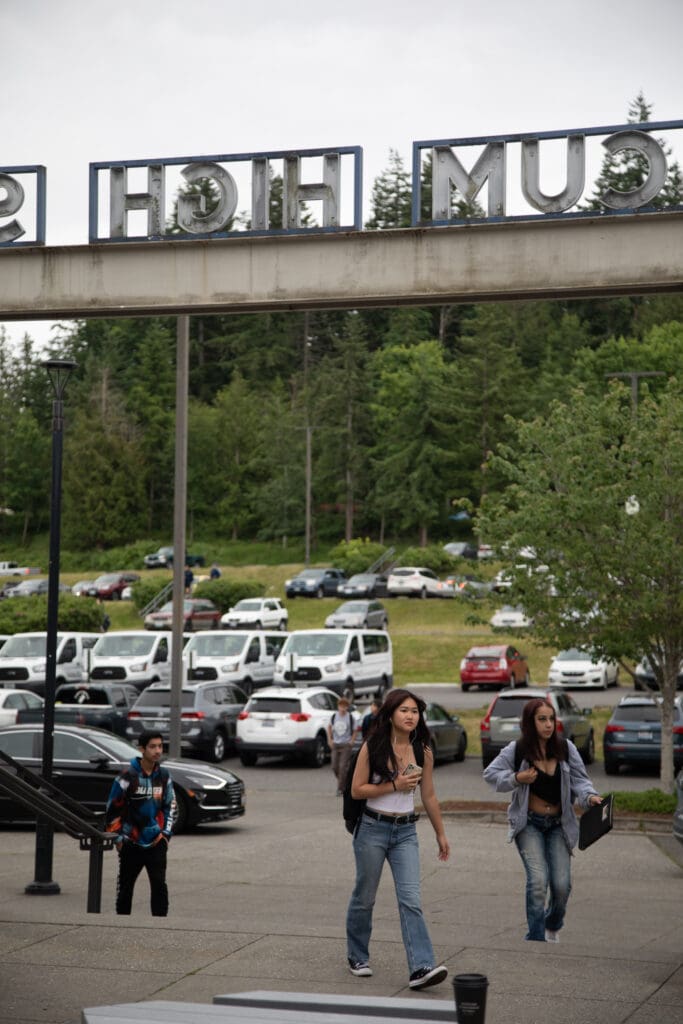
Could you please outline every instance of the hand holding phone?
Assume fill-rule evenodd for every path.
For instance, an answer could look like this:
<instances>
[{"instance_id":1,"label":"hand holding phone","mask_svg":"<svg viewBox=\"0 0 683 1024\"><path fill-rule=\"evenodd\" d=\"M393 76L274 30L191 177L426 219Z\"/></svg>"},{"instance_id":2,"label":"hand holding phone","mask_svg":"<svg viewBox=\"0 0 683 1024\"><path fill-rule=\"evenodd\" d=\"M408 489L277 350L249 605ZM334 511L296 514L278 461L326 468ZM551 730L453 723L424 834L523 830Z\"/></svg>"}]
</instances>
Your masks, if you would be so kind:
<instances>
[{"instance_id":1,"label":"hand holding phone","mask_svg":"<svg viewBox=\"0 0 683 1024\"><path fill-rule=\"evenodd\" d=\"M422 768L410 762L401 773L406 776L418 775L418 776L422 774Z\"/></svg>"}]
</instances>

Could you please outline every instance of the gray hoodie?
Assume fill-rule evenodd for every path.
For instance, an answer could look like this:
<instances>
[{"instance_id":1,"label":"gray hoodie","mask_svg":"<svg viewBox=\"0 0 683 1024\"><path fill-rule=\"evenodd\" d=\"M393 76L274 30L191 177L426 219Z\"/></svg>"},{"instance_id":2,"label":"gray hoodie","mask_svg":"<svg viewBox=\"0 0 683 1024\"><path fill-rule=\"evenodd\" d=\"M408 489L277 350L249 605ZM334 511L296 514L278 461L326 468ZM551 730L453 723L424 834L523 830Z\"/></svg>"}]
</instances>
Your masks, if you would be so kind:
<instances>
[{"instance_id":1,"label":"gray hoodie","mask_svg":"<svg viewBox=\"0 0 683 1024\"><path fill-rule=\"evenodd\" d=\"M513 792L507 814L510 827L507 840L511 842L527 823L529 792L529 785L515 781L515 774L532 766L523 758L519 767L515 769L515 755L516 741L506 746L486 768L483 773L484 780L498 792ZM561 785L561 825L569 850L573 849L578 841L579 829L573 805L576 801L584 809L588 809L590 797L597 794L589 778L577 749L571 741L567 741L568 757L566 761L560 761Z\"/></svg>"}]
</instances>

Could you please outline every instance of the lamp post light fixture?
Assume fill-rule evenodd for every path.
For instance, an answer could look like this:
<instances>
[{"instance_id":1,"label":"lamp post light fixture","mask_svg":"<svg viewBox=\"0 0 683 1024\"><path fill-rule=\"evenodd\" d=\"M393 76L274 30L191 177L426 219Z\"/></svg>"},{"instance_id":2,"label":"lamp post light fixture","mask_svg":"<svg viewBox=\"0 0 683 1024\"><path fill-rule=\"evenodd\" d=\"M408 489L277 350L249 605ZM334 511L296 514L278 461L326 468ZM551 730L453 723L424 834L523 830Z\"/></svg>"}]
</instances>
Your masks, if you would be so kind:
<instances>
[{"instance_id":1,"label":"lamp post light fixture","mask_svg":"<svg viewBox=\"0 0 683 1024\"><path fill-rule=\"evenodd\" d=\"M54 737L54 716L55 704L60 554L63 420L63 396L69 376L77 365L75 361L67 359L49 359L42 364L46 370L54 393L52 412L52 467L50 520L46 650L45 695L43 729L42 776L48 783L52 780ZM52 878L54 824L44 818L38 817L36 827L35 879L24 888L27 894L58 894L61 888Z\"/></svg>"}]
</instances>

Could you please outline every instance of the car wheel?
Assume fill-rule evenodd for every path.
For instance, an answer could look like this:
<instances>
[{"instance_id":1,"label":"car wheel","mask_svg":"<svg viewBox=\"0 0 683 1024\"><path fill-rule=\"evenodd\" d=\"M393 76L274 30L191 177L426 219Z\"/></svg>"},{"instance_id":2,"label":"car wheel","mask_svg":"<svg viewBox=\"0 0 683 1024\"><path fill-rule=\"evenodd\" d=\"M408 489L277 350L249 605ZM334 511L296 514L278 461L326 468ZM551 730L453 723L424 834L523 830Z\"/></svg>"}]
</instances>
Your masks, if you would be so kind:
<instances>
[{"instance_id":1,"label":"car wheel","mask_svg":"<svg viewBox=\"0 0 683 1024\"><path fill-rule=\"evenodd\" d=\"M316 596L318 599L322 599L324 595L323 587L319 587L316 592Z\"/></svg>"},{"instance_id":2,"label":"car wheel","mask_svg":"<svg viewBox=\"0 0 683 1024\"><path fill-rule=\"evenodd\" d=\"M610 775L614 775L618 774L618 762L609 756L605 755L604 764L604 768L605 774Z\"/></svg>"},{"instance_id":3,"label":"car wheel","mask_svg":"<svg viewBox=\"0 0 683 1024\"><path fill-rule=\"evenodd\" d=\"M218 763L225 759L226 753L226 739L225 735L221 730L217 730L214 734L211 742L207 749L207 753L208 759L214 763Z\"/></svg>"},{"instance_id":4,"label":"car wheel","mask_svg":"<svg viewBox=\"0 0 683 1024\"><path fill-rule=\"evenodd\" d=\"M111 595L111 600L120 600L120 592L116 591L113 591Z\"/></svg>"},{"instance_id":5,"label":"car wheel","mask_svg":"<svg viewBox=\"0 0 683 1024\"><path fill-rule=\"evenodd\" d=\"M616 671L612 685L615 686L619 686L620 682L619 675L620 677L620 671L618 665Z\"/></svg>"},{"instance_id":6,"label":"car wheel","mask_svg":"<svg viewBox=\"0 0 683 1024\"><path fill-rule=\"evenodd\" d=\"M287 627L287 622L283 619L282 618L279 622L277 627L279 631L285 631Z\"/></svg>"},{"instance_id":7,"label":"car wheel","mask_svg":"<svg viewBox=\"0 0 683 1024\"><path fill-rule=\"evenodd\" d=\"M509 688L511 689L515 688L516 684L516 678L513 672L510 675L509 684Z\"/></svg>"},{"instance_id":8,"label":"car wheel","mask_svg":"<svg viewBox=\"0 0 683 1024\"><path fill-rule=\"evenodd\" d=\"M422 588L419 595L422 600L425 600L427 597L427 593L426 588Z\"/></svg>"},{"instance_id":9,"label":"car wheel","mask_svg":"<svg viewBox=\"0 0 683 1024\"><path fill-rule=\"evenodd\" d=\"M188 800L185 794L180 791L178 787L174 787L175 800L176 804L176 816L173 828L174 834L185 831L188 826L189 816L189 807Z\"/></svg>"},{"instance_id":10,"label":"car wheel","mask_svg":"<svg viewBox=\"0 0 683 1024\"><path fill-rule=\"evenodd\" d=\"M528 671L527 671L525 675L523 683L521 685L525 687L529 687L530 683L530 675Z\"/></svg>"},{"instance_id":11,"label":"car wheel","mask_svg":"<svg viewBox=\"0 0 683 1024\"><path fill-rule=\"evenodd\" d=\"M254 629L257 630L262 630L263 626L260 620L257 620L254 624Z\"/></svg>"},{"instance_id":12,"label":"car wheel","mask_svg":"<svg viewBox=\"0 0 683 1024\"><path fill-rule=\"evenodd\" d=\"M461 688L462 692L468 692L470 689L470 684L465 683L461 683Z\"/></svg>"},{"instance_id":13,"label":"car wheel","mask_svg":"<svg viewBox=\"0 0 683 1024\"><path fill-rule=\"evenodd\" d=\"M342 695L348 699L350 703L354 703L355 696L355 692L353 680L348 679L344 685Z\"/></svg>"},{"instance_id":14,"label":"car wheel","mask_svg":"<svg viewBox=\"0 0 683 1024\"><path fill-rule=\"evenodd\" d=\"M467 746L467 734L463 731L457 751L453 759L457 762L464 762Z\"/></svg>"},{"instance_id":15,"label":"car wheel","mask_svg":"<svg viewBox=\"0 0 683 1024\"><path fill-rule=\"evenodd\" d=\"M258 754L252 751L244 751L239 754L240 761L243 766L247 767L251 767L257 764Z\"/></svg>"},{"instance_id":16,"label":"car wheel","mask_svg":"<svg viewBox=\"0 0 683 1024\"><path fill-rule=\"evenodd\" d=\"M361 628L366 629L370 628L369 627L369 624L367 620L367 618L363 623Z\"/></svg>"},{"instance_id":17,"label":"car wheel","mask_svg":"<svg viewBox=\"0 0 683 1024\"><path fill-rule=\"evenodd\" d=\"M381 630L387 631L388 629L388 619L384 618L380 627Z\"/></svg>"},{"instance_id":18,"label":"car wheel","mask_svg":"<svg viewBox=\"0 0 683 1024\"><path fill-rule=\"evenodd\" d=\"M605 670L602 675L600 686L600 690L606 691L608 687L608 682L607 671Z\"/></svg>"},{"instance_id":19,"label":"car wheel","mask_svg":"<svg viewBox=\"0 0 683 1024\"><path fill-rule=\"evenodd\" d=\"M319 733L316 738L314 747L308 758L308 762L312 768L320 768L324 765L327 755L328 748L326 739L322 733Z\"/></svg>"},{"instance_id":20,"label":"car wheel","mask_svg":"<svg viewBox=\"0 0 683 1024\"><path fill-rule=\"evenodd\" d=\"M251 696L253 689L253 682L250 677L246 677L240 685L242 689L247 696Z\"/></svg>"},{"instance_id":21,"label":"car wheel","mask_svg":"<svg viewBox=\"0 0 683 1024\"><path fill-rule=\"evenodd\" d=\"M591 731L584 747L580 749L579 753L585 765L590 765L593 763L595 755L595 744L593 731Z\"/></svg>"}]
</instances>

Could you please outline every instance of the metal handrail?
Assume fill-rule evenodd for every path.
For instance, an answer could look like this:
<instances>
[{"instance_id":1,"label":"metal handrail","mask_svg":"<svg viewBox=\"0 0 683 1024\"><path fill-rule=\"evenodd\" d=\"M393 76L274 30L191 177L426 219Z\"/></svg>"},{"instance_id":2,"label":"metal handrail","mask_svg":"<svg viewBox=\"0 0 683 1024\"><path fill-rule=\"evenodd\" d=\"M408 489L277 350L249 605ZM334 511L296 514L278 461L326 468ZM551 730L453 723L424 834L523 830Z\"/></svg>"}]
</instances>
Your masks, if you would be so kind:
<instances>
[{"instance_id":1,"label":"metal handrail","mask_svg":"<svg viewBox=\"0 0 683 1024\"><path fill-rule=\"evenodd\" d=\"M8 767L0 763L0 791L54 824L72 837L78 839L80 849L89 851L89 876L87 902L87 913L100 913L101 907L103 852L113 848L116 837L110 833L103 832L96 826L97 816L58 788L1 750L0 757Z\"/></svg>"},{"instance_id":2,"label":"metal handrail","mask_svg":"<svg viewBox=\"0 0 683 1024\"><path fill-rule=\"evenodd\" d=\"M144 618L148 614L154 611L167 599L173 588L173 582L171 579L164 587L145 607L140 610L139 615Z\"/></svg>"},{"instance_id":3,"label":"metal handrail","mask_svg":"<svg viewBox=\"0 0 683 1024\"><path fill-rule=\"evenodd\" d=\"M379 572L381 568L391 561L396 552L396 548L392 546L386 549L382 554L366 571L368 573L372 573Z\"/></svg>"}]
</instances>

